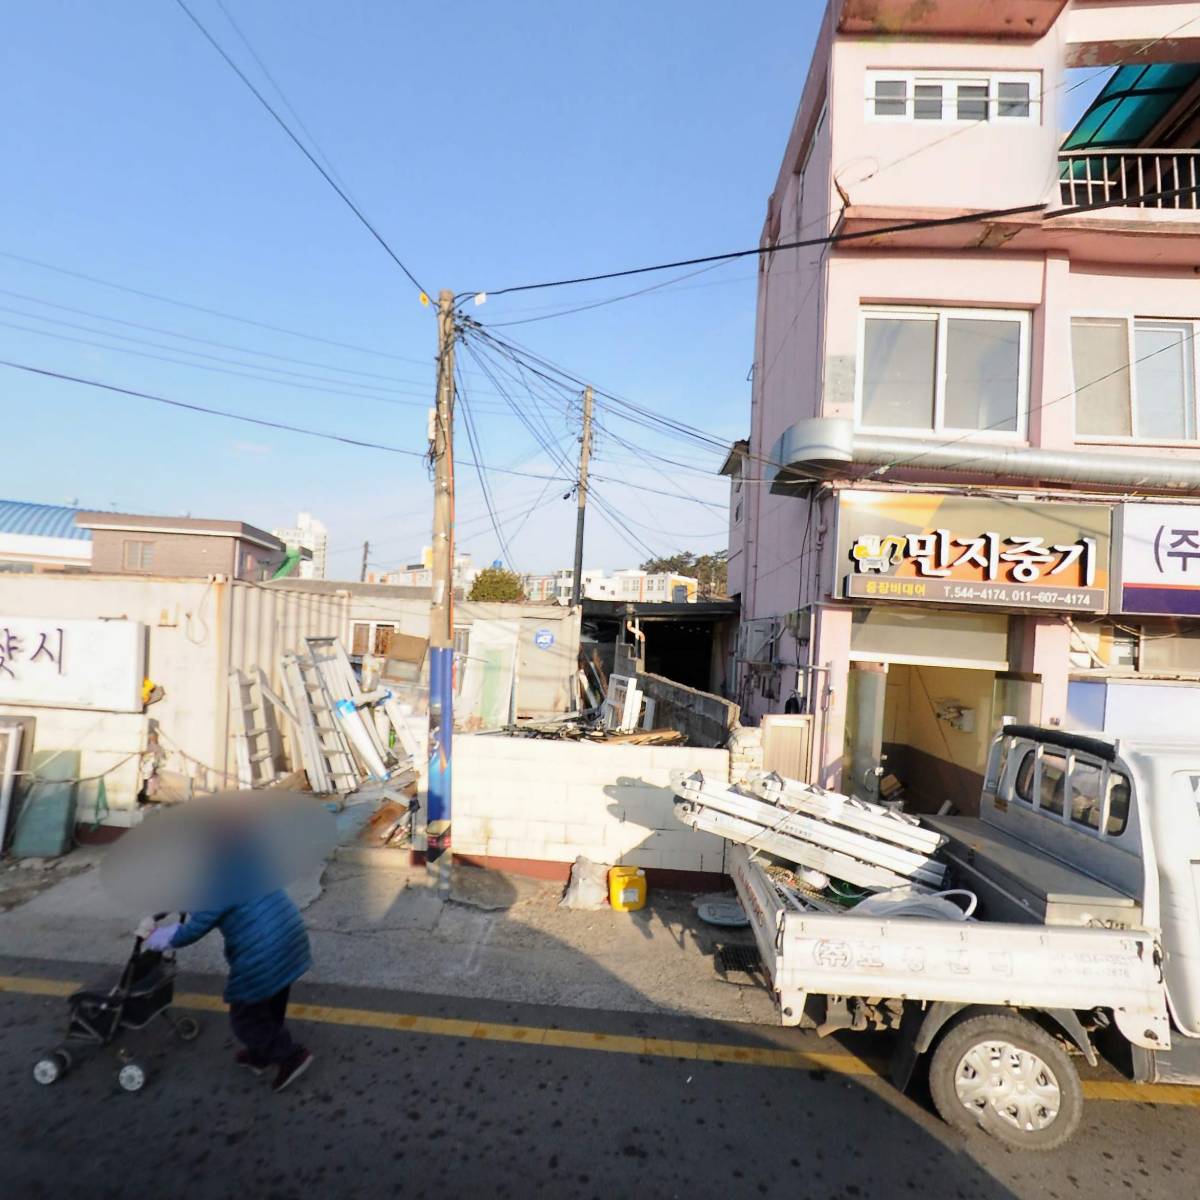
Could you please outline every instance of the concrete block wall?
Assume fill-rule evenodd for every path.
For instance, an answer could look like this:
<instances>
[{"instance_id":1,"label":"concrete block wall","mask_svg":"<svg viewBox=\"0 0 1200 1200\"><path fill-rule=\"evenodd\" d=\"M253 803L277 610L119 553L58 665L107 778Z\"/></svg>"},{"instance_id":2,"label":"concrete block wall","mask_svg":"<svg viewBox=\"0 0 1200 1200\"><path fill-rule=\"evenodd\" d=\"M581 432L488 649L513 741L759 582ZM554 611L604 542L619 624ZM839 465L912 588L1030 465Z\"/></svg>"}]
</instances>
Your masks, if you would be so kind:
<instances>
[{"instance_id":1,"label":"concrete block wall","mask_svg":"<svg viewBox=\"0 0 1200 1200\"><path fill-rule=\"evenodd\" d=\"M654 674L638 672L637 681L646 698L655 700L654 726L676 729L686 734L693 746L723 748L740 721L740 707L734 702L713 694L698 690Z\"/></svg>"},{"instance_id":2,"label":"concrete block wall","mask_svg":"<svg viewBox=\"0 0 1200 1200\"><path fill-rule=\"evenodd\" d=\"M579 854L599 862L681 872L724 873L725 845L721 838L692 830L675 819L669 780L673 769L700 770L715 782L729 782L729 755L725 750L639 746L483 735L457 735L454 740L454 850L458 855L541 864L570 864Z\"/></svg>"}]
</instances>

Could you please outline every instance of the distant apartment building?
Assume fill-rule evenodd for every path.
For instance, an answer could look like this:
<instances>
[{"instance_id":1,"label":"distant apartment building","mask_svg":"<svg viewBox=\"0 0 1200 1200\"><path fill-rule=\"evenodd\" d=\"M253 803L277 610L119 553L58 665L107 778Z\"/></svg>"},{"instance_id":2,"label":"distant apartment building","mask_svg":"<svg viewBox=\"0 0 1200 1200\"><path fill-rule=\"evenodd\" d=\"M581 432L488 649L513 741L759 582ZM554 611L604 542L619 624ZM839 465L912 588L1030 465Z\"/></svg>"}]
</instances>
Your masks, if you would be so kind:
<instances>
[{"instance_id":1,"label":"distant apartment building","mask_svg":"<svg viewBox=\"0 0 1200 1200\"><path fill-rule=\"evenodd\" d=\"M639 569L626 569L607 574L599 569L583 571L582 596L586 599L636 602L695 603L698 592L698 579L691 577L668 573L651 574ZM568 605L572 596L573 568L563 568L551 574L521 576L526 598L532 601L553 601Z\"/></svg>"},{"instance_id":2,"label":"distant apartment building","mask_svg":"<svg viewBox=\"0 0 1200 1200\"><path fill-rule=\"evenodd\" d=\"M422 553L422 560L390 571L368 571L364 582L412 588L433 589L432 548L426 546ZM453 584L456 593L467 594L481 569L475 565L469 553L455 557Z\"/></svg>"},{"instance_id":3,"label":"distant apartment building","mask_svg":"<svg viewBox=\"0 0 1200 1200\"><path fill-rule=\"evenodd\" d=\"M200 578L219 576L242 581L259 582L272 578L289 556L285 543L274 535L240 521L139 515L107 512L78 512L74 524L90 533L92 547L91 570L97 573Z\"/></svg>"},{"instance_id":4,"label":"distant apartment building","mask_svg":"<svg viewBox=\"0 0 1200 1200\"><path fill-rule=\"evenodd\" d=\"M299 565L298 577L308 579L326 579L328 543L328 533L325 525L307 512L300 512L295 527L271 530L273 535L285 543L289 549L308 550L312 558L302 560Z\"/></svg>"}]
</instances>

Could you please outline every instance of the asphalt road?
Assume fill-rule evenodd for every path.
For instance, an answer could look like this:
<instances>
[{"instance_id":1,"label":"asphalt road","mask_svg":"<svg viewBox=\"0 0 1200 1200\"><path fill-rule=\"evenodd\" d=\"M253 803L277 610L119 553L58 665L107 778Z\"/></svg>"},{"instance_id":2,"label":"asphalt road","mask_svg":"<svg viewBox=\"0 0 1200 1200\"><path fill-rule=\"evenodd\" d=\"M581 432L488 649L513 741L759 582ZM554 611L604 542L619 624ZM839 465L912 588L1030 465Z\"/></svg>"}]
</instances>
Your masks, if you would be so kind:
<instances>
[{"instance_id":1,"label":"asphalt road","mask_svg":"<svg viewBox=\"0 0 1200 1200\"><path fill-rule=\"evenodd\" d=\"M823 1042L808 1034L750 1026L326 986L295 989L305 1016L294 1029L318 1056L312 1071L282 1096L232 1062L233 1044L215 996L220 980L182 977L179 991L205 1027L196 1043L174 1043L165 1025L126 1037L124 1044L150 1069L147 1087L135 1095L117 1090L113 1052L99 1051L50 1088L33 1082L31 1064L57 1040L66 1007L61 996L28 994L35 987L106 975L34 962L0 961L0 1192L8 1198L137 1197L265 1198L522 1196L619 1197L897 1197L952 1199L1193 1196L1200 1171L1200 1110L1190 1105L1090 1100L1079 1135L1068 1147L1048 1155L1019 1155L978 1134L964 1139L940 1123L924 1099L901 1097L850 1050L875 1058L879 1045Z\"/></svg>"}]
</instances>

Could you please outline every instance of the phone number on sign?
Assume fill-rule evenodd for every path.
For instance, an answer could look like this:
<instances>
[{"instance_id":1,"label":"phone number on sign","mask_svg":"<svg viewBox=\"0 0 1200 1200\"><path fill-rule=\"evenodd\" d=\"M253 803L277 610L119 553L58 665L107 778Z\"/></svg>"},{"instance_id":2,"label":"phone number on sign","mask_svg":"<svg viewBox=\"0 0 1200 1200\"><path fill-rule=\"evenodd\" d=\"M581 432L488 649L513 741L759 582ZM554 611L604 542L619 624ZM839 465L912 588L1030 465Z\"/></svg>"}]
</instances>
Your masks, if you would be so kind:
<instances>
[{"instance_id":1,"label":"phone number on sign","mask_svg":"<svg viewBox=\"0 0 1200 1200\"><path fill-rule=\"evenodd\" d=\"M1008 604L1035 605L1063 605L1084 608L1090 607L1089 592L1064 589L1047 589L961 584L949 584L944 591L947 599Z\"/></svg>"}]
</instances>

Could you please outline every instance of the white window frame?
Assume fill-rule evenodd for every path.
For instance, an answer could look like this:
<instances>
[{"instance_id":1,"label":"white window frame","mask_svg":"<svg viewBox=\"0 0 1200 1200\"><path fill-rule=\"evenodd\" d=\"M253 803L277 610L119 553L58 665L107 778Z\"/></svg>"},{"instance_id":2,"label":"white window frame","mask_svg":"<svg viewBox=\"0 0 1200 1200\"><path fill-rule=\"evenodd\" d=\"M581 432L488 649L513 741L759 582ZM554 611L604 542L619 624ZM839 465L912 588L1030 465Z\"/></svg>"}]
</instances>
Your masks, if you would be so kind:
<instances>
[{"instance_id":1,"label":"white window frame","mask_svg":"<svg viewBox=\"0 0 1200 1200\"><path fill-rule=\"evenodd\" d=\"M982 124L993 125L1040 125L1042 118L1042 77L1040 72L962 70L956 71L870 69L866 73L865 116L869 123L948 124L962 126ZM988 115L986 119L958 118L958 86L977 86L982 83L988 86ZM875 84L881 82L901 82L905 83L904 114L879 115L875 111ZM1029 113L1024 116L1001 115L999 89L1000 83L1027 83L1029 87ZM917 85L938 85L942 87L942 116L937 120L915 117L915 90Z\"/></svg>"},{"instance_id":2,"label":"white window frame","mask_svg":"<svg viewBox=\"0 0 1200 1200\"><path fill-rule=\"evenodd\" d=\"M1200 317L1185 317L1141 314L1112 310L1080 310L1069 313L1071 333L1070 360L1072 376L1072 400L1076 406L1078 384L1074 372L1073 328L1075 320L1093 320L1124 321L1126 329L1126 362L1128 366L1131 428L1137 430L1138 402L1136 328L1138 323L1183 326L1192 326L1191 357L1192 363L1193 405L1192 422L1197 434L1192 439L1164 439L1139 437L1136 432L1130 435L1104 434L1075 434L1075 442L1085 445L1126 445L1195 448L1200 447Z\"/></svg>"},{"instance_id":3,"label":"white window frame","mask_svg":"<svg viewBox=\"0 0 1200 1200\"><path fill-rule=\"evenodd\" d=\"M1014 309L971 308L945 305L916 306L880 305L860 305L857 338L857 366L855 382L855 428L863 431L900 436L952 435L972 440L1019 444L1027 442L1030 402L1031 314L1028 310ZM1017 430L990 430L946 426L944 422L947 342L946 325L948 320L957 318L975 320L1018 321L1021 328L1018 365ZM875 426L865 423L863 415L865 376L865 334L868 319L881 317L893 319L936 321L934 419L932 427Z\"/></svg>"}]
</instances>

